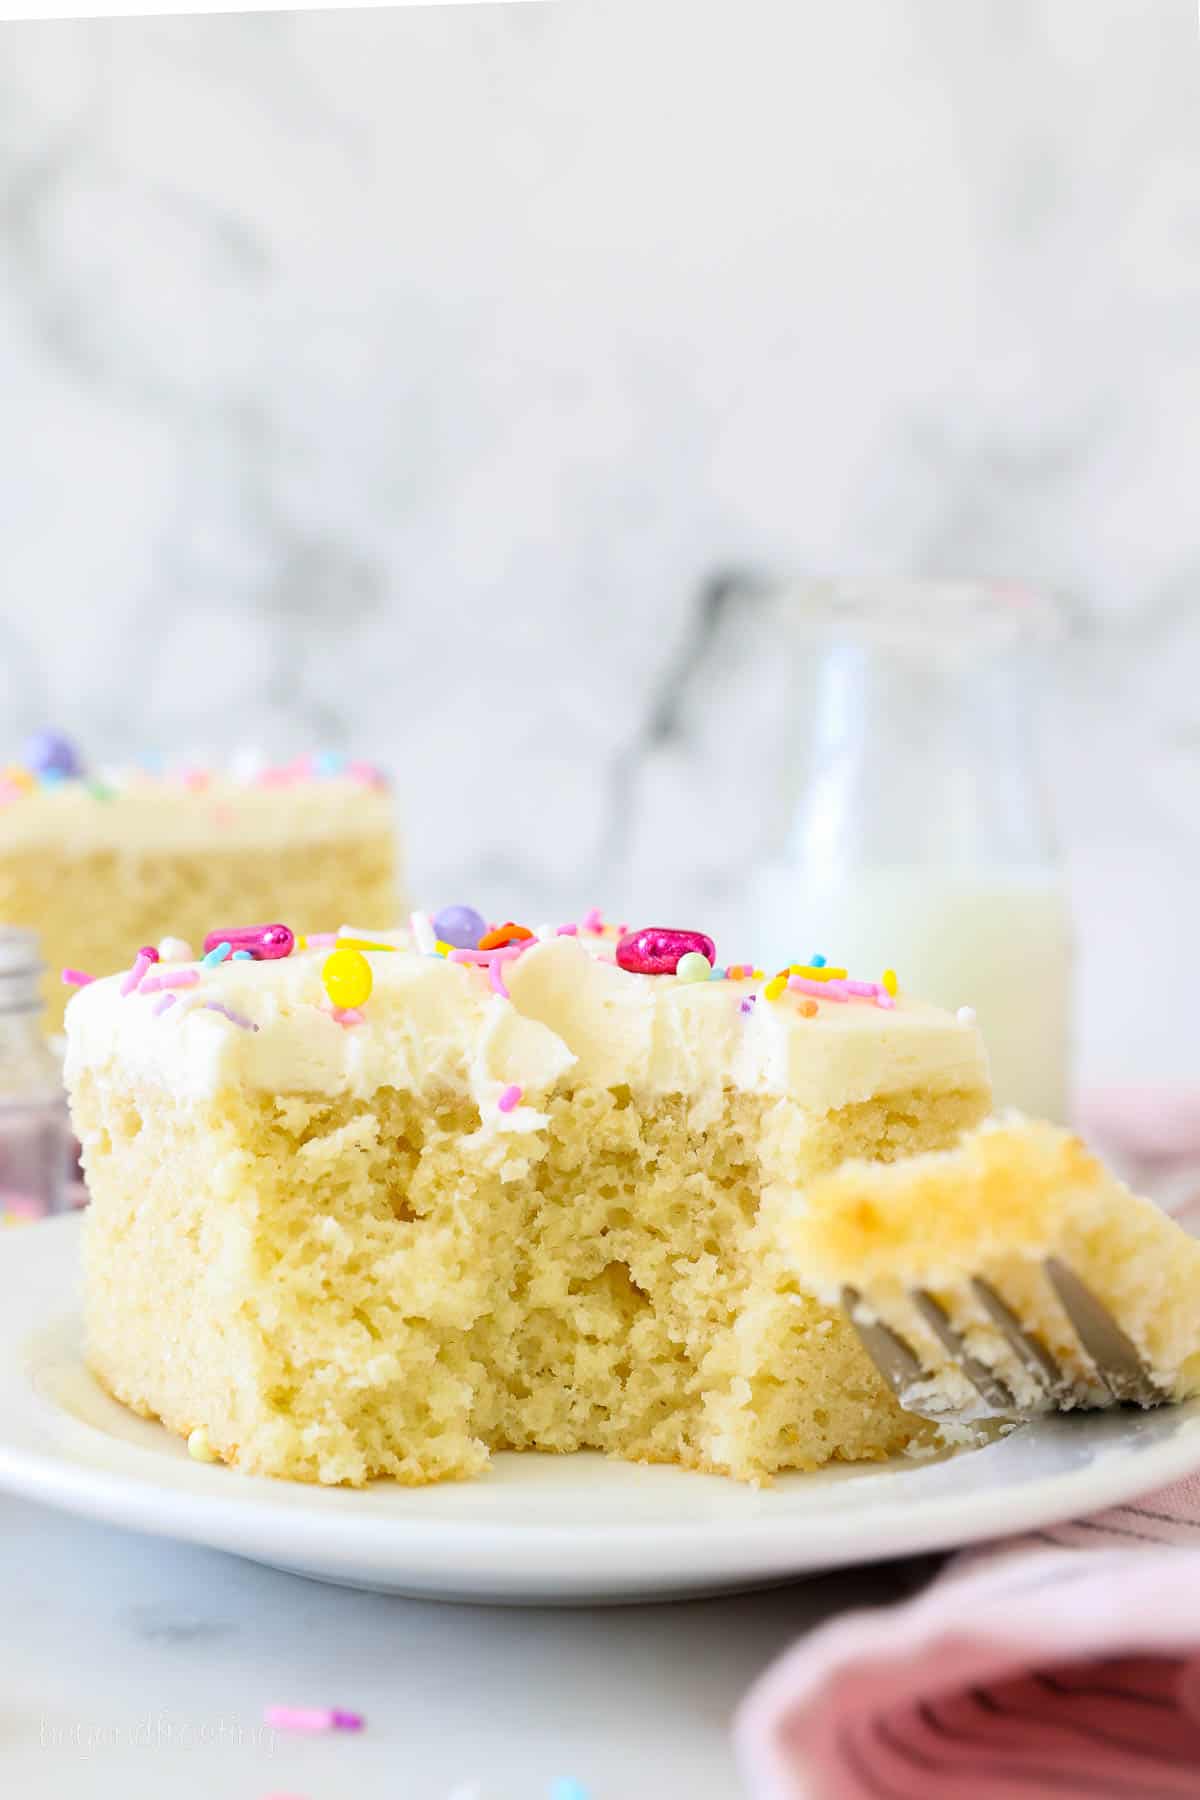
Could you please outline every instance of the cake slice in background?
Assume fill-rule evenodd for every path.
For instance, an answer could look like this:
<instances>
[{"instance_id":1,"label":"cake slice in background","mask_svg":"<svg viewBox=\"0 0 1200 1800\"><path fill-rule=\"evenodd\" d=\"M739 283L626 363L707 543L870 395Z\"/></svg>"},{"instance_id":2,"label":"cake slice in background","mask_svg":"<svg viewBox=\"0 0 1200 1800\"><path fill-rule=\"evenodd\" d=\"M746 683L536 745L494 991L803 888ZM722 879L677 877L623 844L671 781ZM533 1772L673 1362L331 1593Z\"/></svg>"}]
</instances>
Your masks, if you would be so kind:
<instances>
[{"instance_id":1,"label":"cake slice in background","mask_svg":"<svg viewBox=\"0 0 1200 1800\"><path fill-rule=\"evenodd\" d=\"M1200 1244L1157 1207L1124 1187L1069 1131L1013 1115L970 1132L958 1147L891 1165L852 1162L806 1187L785 1235L796 1277L834 1304L848 1287L861 1296L868 1317L880 1319L911 1344L948 1404L971 1404L970 1387L911 1300L923 1288L940 1304L974 1356L1000 1376L1024 1408L1046 1404L1044 1389L1014 1355L972 1283L975 1277L987 1283L1093 1404L1108 1399L1059 1300L1044 1264L1055 1257L1091 1290L1126 1334L1163 1395L1178 1399L1200 1392ZM935 1396L930 1383L921 1383L926 1400Z\"/></svg>"},{"instance_id":2,"label":"cake slice in background","mask_svg":"<svg viewBox=\"0 0 1200 1800\"><path fill-rule=\"evenodd\" d=\"M332 756L305 757L278 767L249 767L240 775L196 768L153 774L139 768L91 780L67 739L44 732L27 745L23 761L0 771L0 923L36 929L46 970L44 992L47 1028L58 1031L69 994L59 975L65 965L99 976L129 965L132 950L173 933L199 947L212 920L272 920L286 914L298 932L361 916L394 923L402 916L393 800L383 777L369 765Z\"/></svg>"},{"instance_id":3,"label":"cake slice in background","mask_svg":"<svg viewBox=\"0 0 1200 1800\"><path fill-rule=\"evenodd\" d=\"M762 1481L779 1471L882 1458L933 1439L930 1426L899 1409L838 1306L825 1306L796 1278L784 1237L798 1189L851 1156L891 1160L956 1141L990 1106L986 1060L976 1026L875 982L847 983L828 969L772 976L662 945L701 934L650 932L656 950L636 966L598 916L536 934L455 908L373 947L302 946L286 957L147 969L136 988L116 977L84 987L67 1010L67 1078L93 1202L84 1226L89 1363L112 1394L249 1472L356 1485L382 1474L413 1484L481 1472L494 1450L593 1450Z\"/></svg>"}]
</instances>

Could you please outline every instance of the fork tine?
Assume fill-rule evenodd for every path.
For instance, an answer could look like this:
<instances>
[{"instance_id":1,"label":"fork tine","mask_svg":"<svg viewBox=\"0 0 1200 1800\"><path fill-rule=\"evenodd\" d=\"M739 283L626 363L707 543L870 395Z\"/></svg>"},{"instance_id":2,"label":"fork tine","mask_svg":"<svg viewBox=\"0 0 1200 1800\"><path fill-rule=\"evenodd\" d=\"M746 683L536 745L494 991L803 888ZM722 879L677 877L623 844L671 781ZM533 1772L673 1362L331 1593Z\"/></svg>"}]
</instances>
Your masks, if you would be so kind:
<instances>
[{"instance_id":1,"label":"fork tine","mask_svg":"<svg viewBox=\"0 0 1200 1800\"><path fill-rule=\"evenodd\" d=\"M857 1289L844 1285L841 1295L842 1305L869 1358L891 1388L901 1405L905 1406L905 1397L916 1384L928 1378L927 1374L917 1354L906 1340L880 1320L864 1321L857 1316L862 1305L862 1295Z\"/></svg>"},{"instance_id":2,"label":"fork tine","mask_svg":"<svg viewBox=\"0 0 1200 1800\"><path fill-rule=\"evenodd\" d=\"M1051 1401L1060 1402L1069 1394L1071 1385L1054 1357L1041 1341L1023 1326L1018 1316L993 1286L981 1277L973 1277L972 1284L975 1295L1003 1335L1014 1354L1025 1369L1044 1390Z\"/></svg>"},{"instance_id":3,"label":"fork tine","mask_svg":"<svg viewBox=\"0 0 1200 1800\"><path fill-rule=\"evenodd\" d=\"M1045 1272L1070 1323L1114 1399L1150 1406L1162 1403L1167 1397L1158 1387L1133 1344L1104 1304L1068 1265L1052 1255L1044 1264Z\"/></svg>"},{"instance_id":4,"label":"fork tine","mask_svg":"<svg viewBox=\"0 0 1200 1800\"><path fill-rule=\"evenodd\" d=\"M952 1324L945 1310L935 1297L926 1289L915 1289L911 1295L913 1304L949 1354L988 1405L998 1411L1011 1414L1019 1410L1007 1385L991 1370L970 1352L962 1335Z\"/></svg>"}]
</instances>

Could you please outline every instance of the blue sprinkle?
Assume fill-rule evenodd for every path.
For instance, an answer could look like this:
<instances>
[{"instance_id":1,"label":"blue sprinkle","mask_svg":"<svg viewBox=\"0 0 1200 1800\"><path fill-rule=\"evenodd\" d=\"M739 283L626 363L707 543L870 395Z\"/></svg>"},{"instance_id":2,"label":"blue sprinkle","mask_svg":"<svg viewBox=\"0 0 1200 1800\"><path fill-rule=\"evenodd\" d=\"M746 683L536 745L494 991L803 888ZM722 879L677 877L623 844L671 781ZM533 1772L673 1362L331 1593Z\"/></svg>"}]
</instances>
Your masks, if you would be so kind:
<instances>
[{"instance_id":1,"label":"blue sprinkle","mask_svg":"<svg viewBox=\"0 0 1200 1800\"><path fill-rule=\"evenodd\" d=\"M809 967L823 967L827 966L827 958L823 955L819 954L815 954L810 958Z\"/></svg>"},{"instance_id":2,"label":"blue sprinkle","mask_svg":"<svg viewBox=\"0 0 1200 1800\"><path fill-rule=\"evenodd\" d=\"M232 953L231 960L253 960L251 953L247 950L241 949Z\"/></svg>"},{"instance_id":3,"label":"blue sprinkle","mask_svg":"<svg viewBox=\"0 0 1200 1800\"><path fill-rule=\"evenodd\" d=\"M57 787L69 779L64 771L57 769L47 769L40 772L39 777L40 784L47 787Z\"/></svg>"},{"instance_id":4,"label":"blue sprinkle","mask_svg":"<svg viewBox=\"0 0 1200 1800\"><path fill-rule=\"evenodd\" d=\"M347 759L343 753L335 751L321 751L312 757L312 769L314 774L320 777L335 777L343 771Z\"/></svg>"},{"instance_id":5,"label":"blue sprinkle","mask_svg":"<svg viewBox=\"0 0 1200 1800\"><path fill-rule=\"evenodd\" d=\"M582 1784L573 1778L558 1778L553 1784L550 1791L550 1800L591 1800L588 1792Z\"/></svg>"},{"instance_id":6,"label":"blue sprinkle","mask_svg":"<svg viewBox=\"0 0 1200 1800\"><path fill-rule=\"evenodd\" d=\"M201 957L201 966L213 967L224 961L232 952L232 945L226 941L219 944Z\"/></svg>"},{"instance_id":7,"label":"blue sprinkle","mask_svg":"<svg viewBox=\"0 0 1200 1800\"><path fill-rule=\"evenodd\" d=\"M710 972L708 980L722 980L726 978L726 970L721 967L713 967Z\"/></svg>"}]
</instances>

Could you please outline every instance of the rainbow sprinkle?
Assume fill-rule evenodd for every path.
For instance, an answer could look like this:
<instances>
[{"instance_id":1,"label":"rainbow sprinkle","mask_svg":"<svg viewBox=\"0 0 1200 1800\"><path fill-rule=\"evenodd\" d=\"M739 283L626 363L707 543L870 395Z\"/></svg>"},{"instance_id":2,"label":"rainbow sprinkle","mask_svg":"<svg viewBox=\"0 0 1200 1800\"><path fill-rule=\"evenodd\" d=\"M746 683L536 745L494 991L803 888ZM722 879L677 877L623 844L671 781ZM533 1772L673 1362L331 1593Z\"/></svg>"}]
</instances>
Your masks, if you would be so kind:
<instances>
[{"instance_id":1,"label":"rainbow sprinkle","mask_svg":"<svg viewBox=\"0 0 1200 1800\"><path fill-rule=\"evenodd\" d=\"M259 1026L247 1017L221 1003L213 1001L203 1003L202 1010L211 1010L222 1015L239 1028L255 1032L259 1031Z\"/></svg>"},{"instance_id":2,"label":"rainbow sprinkle","mask_svg":"<svg viewBox=\"0 0 1200 1800\"><path fill-rule=\"evenodd\" d=\"M155 961L157 961L157 952L151 954L147 949L141 949L137 954L131 967L120 983L120 995L127 997L137 990Z\"/></svg>"},{"instance_id":3,"label":"rainbow sprinkle","mask_svg":"<svg viewBox=\"0 0 1200 1800\"><path fill-rule=\"evenodd\" d=\"M312 1734L338 1730L358 1732L364 1728L365 1720L362 1714L337 1708L302 1708L283 1705L271 1705L264 1710L264 1722L270 1727L281 1730Z\"/></svg>"},{"instance_id":4,"label":"rainbow sprinkle","mask_svg":"<svg viewBox=\"0 0 1200 1800\"><path fill-rule=\"evenodd\" d=\"M91 984L96 978L78 969L66 967L61 970L62 984L70 986L81 987Z\"/></svg>"},{"instance_id":5,"label":"rainbow sprinkle","mask_svg":"<svg viewBox=\"0 0 1200 1800\"><path fill-rule=\"evenodd\" d=\"M511 1113L521 1102L523 1095L523 1088L515 1084L510 1084L504 1088L497 1101L499 1111L505 1114Z\"/></svg>"},{"instance_id":6,"label":"rainbow sprinkle","mask_svg":"<svg viewBox=\"0 0 1200 1800\"><path fill-rule=\"evenodd\" d=\"M143 994L178 988L187 988L197 985L200 980L199 970L186 968L170 972L148 976L143 980L139 991Z\"/></svg>"},{"instance_id":7,"label":"rainbow sprinkle","mask_svg":"<svg viewBox=\"0 0 1200 1800\"><path fill-rule=\"evenodd\" d=\"M232 945L227 941L223 941L204 954L201 959L202 966L209 967L216 967L232 954Z\"/></svg>"}]
</instances>

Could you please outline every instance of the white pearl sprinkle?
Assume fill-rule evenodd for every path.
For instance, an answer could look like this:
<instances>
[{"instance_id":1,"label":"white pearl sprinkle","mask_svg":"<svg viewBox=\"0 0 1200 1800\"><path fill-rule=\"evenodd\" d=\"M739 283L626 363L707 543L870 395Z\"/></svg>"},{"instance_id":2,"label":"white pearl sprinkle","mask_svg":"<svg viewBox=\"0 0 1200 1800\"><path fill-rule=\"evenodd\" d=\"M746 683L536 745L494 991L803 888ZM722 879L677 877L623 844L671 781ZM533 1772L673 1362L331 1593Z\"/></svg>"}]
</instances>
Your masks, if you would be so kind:
<instances>
[{"instance_id":1,"label":"white pearl sprinkle","mask_svg":"<svg viewBox=\"0 0 1200 1800\"><path fill-rule=\"evenodd\" d=\"M177 937L167 936L160 941L158 948L160 961L167 963L185 963L195 960L192 948L187 941Z\"/></svg>"},{"instance_id":2,"label":"white pearl sprinkle","mask_svg":"<svg viewBox=\"0 0 1200 1800\"><path fill-rule=\"evenodd\" d=\"M540 941L549 941L557 935L556 927L548 923L538 924L534 929L534 935Z\"/></svg>"},{"instance_id":3,"label":"white pearl sprinkle","mask_svg":"<svg viewBox=\"0 0 1200 1800\"><path fill-rule=\"evenodd\" d=\"M969 1006L962 1006L957 1010L956 1019L962 1026L973 1026L977 1021L976 1010Z\"/></svg>"}]
</instances>

